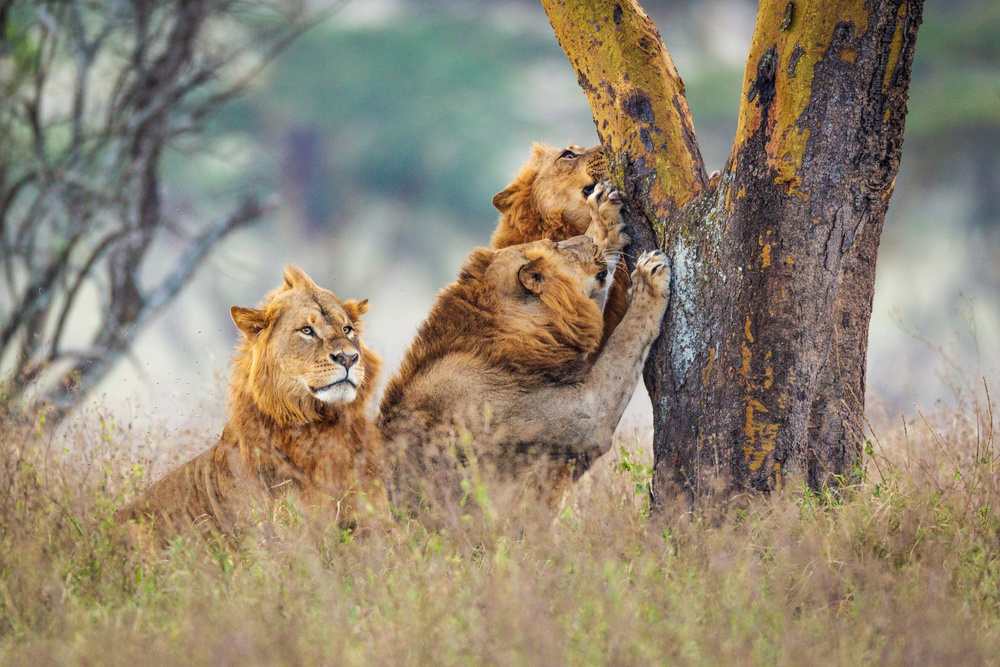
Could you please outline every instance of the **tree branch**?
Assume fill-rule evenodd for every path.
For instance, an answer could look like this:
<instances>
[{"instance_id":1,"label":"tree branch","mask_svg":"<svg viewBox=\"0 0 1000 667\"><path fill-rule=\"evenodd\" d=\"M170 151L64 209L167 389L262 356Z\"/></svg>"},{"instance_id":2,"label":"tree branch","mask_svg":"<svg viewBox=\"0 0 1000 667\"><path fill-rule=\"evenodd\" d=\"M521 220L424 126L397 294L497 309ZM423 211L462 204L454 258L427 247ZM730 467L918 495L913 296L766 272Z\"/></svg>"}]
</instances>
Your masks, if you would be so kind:
<instances>
[{"instance_id":1,"label":"tree branch","mask_svg":"<svg viewBox=\"0 0 1000 667\"><path fill-rule=\"evenodd\" d=\"M684 86L655 26L636 1L543 0L543 4L559 41L576 72L581 86L588 97L600 138L613 155L613 173L615 180L630 185L629 200L646 202L646 218L651 223L663 219L683 205L706 186L707 179L684 93Z\"/></svg>"},{"instance_id":2,"label":"tree branch","mask_svg":"<svg viewBox=\"0 0 1000 667\"><path fill-rule=\"evenodd\" d=\"M68 291L54 331L48 359L49 363L55 362L59 357L63 356L60 350L62 334L69 314L75 304L76 295L85 280L92 275L92 271L97 261L119 240L127 233L127 229L118 229L103 239L91 253L77 273Z\"/></svg>"},{"instance_id":3,"label":"tree branch","mask_svg":"<svg viewBox=\"0 0 1000 667\"><path fill-rule=\"evenodd\" d=\"M276 201L262 203L254 197L247 197L233 213L218 222L190 243L168 276L155 288L140 298L143 307L137 312L128 327L100 335L85 357L80 359L73 369L63 376L63 380L48 393L46 400L57 408L57 414L74 404L76 396L84 394L100 382L128 350L131 344L133 332L140 330L172 301L191 278L214 247L229 234L264 216L278 206Z\"/></svg>"},{"instance_id":4,"label":"tree branch","mask_svg":"<svg viewBox=\"0 0 1000 667\"><path fill-rule=\"evenodd\" d=\"M21 12L15 38L27 47L12 76L4 80L0 97L0 272L11 294L3 300L0 316L0 358L16 366L11 391L25 400L52 399L62 412L107 375L148 323L177 296L212 250L224 237L264 215L274 206L250 197L239 203L230 215L210 225L199 225L163 281L148 290L140 280L154 243L171 231L161 188L160 159L178 137L200 130L195 124L240 92L274 55L326 13L311 12L304 0L279 7L261 0L171 0L157 4L138 0L46 0L34 3L16 0ZM84 284L98 285L104 304L94 336L82 357L64 349L84 341L70 342L69 321ZM229 44L205 26L245 18L254 43ZM92 80L95 63L100 63L112 87L95 111ZM72 77L55 97L54 77L62 72ZM25 378L38 385L25 388ZM246 57L253 67L242 68Z\"/></svg>"},{"instance_id":5,"label":"tree branch","mask_svg":"<svg viewBox=\"0 0 1000 667\"><path fill-rule=\"evenodd\" d=\"M277 201L260 202L256 197L247 197L235 211L193 240L175 264L173 269L157 288L150 291L144 298L145 307L143 316L138 323L140 324L153 317L176 296L192 277L194 273L214 247L231 233L261 218L277 208Z\"/></svg>"},{"instance_id":6,"label":"tree branch","mask_svg":"<svg viewBox=\"0 0 1000 667\"><path fill-rule=\"evenodd\" d=\"M37 313L45 299L50 293L55 282L66 267L70 255L75 246L75 240L65 247L32 282L27 285L23 292L21 301L12 309L10 318L0 331L0 351L5 350L13 337L26 321Z\"/></svg>"},{"instance_id":7,"label":"tree branch","mask_svg":"<svg viewBox=\"0 0 1000 667\"><path fill-rule=\"evenodd\" d=\"M813 134L820 131L827 137L836 138L859 131L858 119L851 113L827 114L816 106L832 104L844 108L858 107L862 100L824 100L832 92L826 82L813 83L822 70L866 68L866 56L874 51L883 55L873 78L868 72L858 72L858 77L841 76L838 80L873 80L875 89L850 91L865 98L905 96L906 89L894 75L897 67L905 61L906 47L908 3L904 1L872 3L865 0L836 0L821 3L789 2L785 0L762 0L746 68L734 151L755 150L777 174L776 182L792 193L804 198L802 167L806 158L806 146ZM746 145L757 130L763 130L764 141L751 148ZM887 14L892 14L891 20L883 26L869 25ZM902 116L897 112L889 126L902 128ZM883 5L893 5L893 11L885 12ZM883 124L882 117L867 125ZM871 34L874 40L864 39L865 32ZM810 113L811 107L820 113Z\"/></svg>"}]
</instances>

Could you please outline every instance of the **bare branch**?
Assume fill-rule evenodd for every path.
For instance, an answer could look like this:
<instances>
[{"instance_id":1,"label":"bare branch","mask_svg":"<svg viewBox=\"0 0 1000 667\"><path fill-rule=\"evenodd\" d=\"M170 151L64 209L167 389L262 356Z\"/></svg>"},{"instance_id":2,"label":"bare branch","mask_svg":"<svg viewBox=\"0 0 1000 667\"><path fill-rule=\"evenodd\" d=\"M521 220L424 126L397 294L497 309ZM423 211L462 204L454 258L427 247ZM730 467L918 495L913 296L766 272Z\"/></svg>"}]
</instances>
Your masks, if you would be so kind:
<instances>
[{"instance_id":1,"label":"bare branch","mask_svg":"<svg viewBox=\"0 0 1000 667\"><path fill-rule=\"evenodd\" d=\"M245 89L272 57L313 24L305 2L275 6L267 0L164 0L155 4L140 0L11 0L3 4L19 10L16 34L5 38L25 44L19 67L3 80L0 95L0 268L8 286L0 299L0 356L15 385L9 394L31 400L41 395L65 410L102 379L129 350L133 340L182 290L216 245L229 234L266 214L274 205L246 195L229 215L214 223L199 225L162 282L150 287L141 280L153 245L171 235L172 221L161 183L160 163L177 138L197 133L203 120ZM95 333L88 341L72 337L69 321L85 284L99 288L103 303ZM252 16L253 43L234 44L204 28L216 22L238 21ZM261 23L259 9L277 18ZM101 62L101 81L95 78L95 64ZM315 17L322 18L336 10L340 4ZM253 61L249 72L236 70Z\"/></svg>"},{"instance_id":2,"label":"bare branch","mask_svg":"<svg viewBox=\"0 0 1000 667\"><path fill-rule=\"evenodd\" d=\"M152 318L178 294L191 278L197 269L216 245L231 233L263 217L277 208L277 201L273 200L263 203L253 197L247 197L238 209L191 242L175 265L173 270L156 289L152 290L145 299L147 314L144 319Z\"/></svg>"},{"instance_id":3,"label":"bare branch","mask_svg":"<svg viewBox=\"0 0 1000 667\"><path fill-rule=\"evenodd\" d=\"M46 303L51 297L51 289L59 276L65 269L75 242L68 244L49 264L41 274L25 288L22 301L14 308L11 316L6 324L0 331L0 350L4 350L17 332L27 320L35 315Z\"/></svg>"},{"instance_id":4,"label":"bare branch","mask_svg":"<svg viewBox=\"0 0 1000 667\"><path fill-rule=\"evenodd\" d=\"M217 243L234 231L262 217L276 206L276 202L261 203L251 196L245 200L237 210L191 242L169 275L149 294L142 299L143 306L134 320L133 326L105 333L91 351L81 358L71 371L65 374L62 382L47 395L46 401L60 411L67 409L76 401L78 396L83 395L102 380L122 356L127 354L134 336L133 331L142 328L176 297Z\"/></svg>"},{"instance_id":5,"label":"bare branch","mask_svg":"<svg viewBox=\"0 0 1000 667\"><path fill-rule=\"evenodd\" d=\"M76 297L79 290L87 278L91 276L95 265L104 255L128 230L118 229L100 242L78 271L67 293L64 305L56 324L48 357L48 362L53 362L63 355L60 351L61 340L66 321L71 310L76 303Z\"/></svg>"}]
</instances>

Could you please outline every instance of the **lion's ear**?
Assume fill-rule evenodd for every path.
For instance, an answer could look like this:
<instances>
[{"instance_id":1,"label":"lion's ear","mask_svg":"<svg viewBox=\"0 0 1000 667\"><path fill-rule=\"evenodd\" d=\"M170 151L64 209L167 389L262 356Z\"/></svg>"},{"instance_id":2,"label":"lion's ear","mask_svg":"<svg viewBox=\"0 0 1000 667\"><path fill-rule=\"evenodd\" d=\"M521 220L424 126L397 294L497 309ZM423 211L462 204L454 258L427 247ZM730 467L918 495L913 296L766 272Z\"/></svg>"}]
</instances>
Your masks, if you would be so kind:
<instances>
[{"instance_id":1,"label":"lion's ear","mask_svg":"<svg viewBox=\"0 0 1000 667\"><path fill-rule=\"evenodd\" d=\"M492 202L494 206L500 213L505 214L511 207L515 200L515 194L517 190L517 183L510 185L504 190L494 195Z\"/></svg>"},{"instance_id":2,"label":"lion's ear","mask_svg":"<svg viewBox=\"0 0 1000 667\"><path fill-rule=\"evenodd\" d=\"M286 291L290 289L307 289L317 287L310 277L300 268L291 264L285 264L284 282L285 281L281 291Z\"/></svg>"},{"instance_id":3,"label":"lion's ear","mask_svg":"<svg viewBox=\"0 0 1000 667\"><path fill-rule=\"evenodd\" d=\"M357 323L362 315L368 312L369 308L368 298L359 301L361 302L351 299L343 302L343 308L353 322Z\"/></svg>"},{"instance_id":4,"label":"lion's ear","mask_svg":"<svg viewBox=\"0 0 1000 667\"><path fill-rule=\"evenodd\" d=\"M266 319L264 311L238 306L231 306L231 317L238 328L249 337L253 337L259 334L266 326Z\"/></svg>"},{"instance_id":5,"label":"lion's ear","mask_svg":"<svg viewBox=\"0 0 1000 667\"><path fill-rule=\"evenodd\" d=\"M545 279L543 272L544 264L544 257L538 257L523 265L518 272L518 277L522 285L528 290L536 294L540 294L542 290L542 286Z\"/></svg>"}]
</instances>

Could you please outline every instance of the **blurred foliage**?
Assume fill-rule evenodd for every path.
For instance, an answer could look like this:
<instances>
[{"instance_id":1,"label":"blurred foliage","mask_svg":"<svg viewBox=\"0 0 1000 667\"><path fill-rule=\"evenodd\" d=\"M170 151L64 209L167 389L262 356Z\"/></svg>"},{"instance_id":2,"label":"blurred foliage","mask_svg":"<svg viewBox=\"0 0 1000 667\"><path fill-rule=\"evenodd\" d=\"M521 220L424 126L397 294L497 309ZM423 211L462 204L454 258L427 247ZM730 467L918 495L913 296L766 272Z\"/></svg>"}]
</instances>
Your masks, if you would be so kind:
<instances>
[{"instance_id":1,"label":"blurred foliage","mask_svg":"<svg viewBox=\"0 0 1000 667\"><path fill-rule=\"evenodd\" d=\"M240 0L161 0L155 3L82 0L5 1L0 6L0 380L11 399L24 402L42 400L60 410L71 408L130 352L134 340L173 301L216 245L229 234L261 218L272 206L245 184L216 220L197 209L185 213L165 196L161 175L163 156L184 142L211 143L200 131L204 120L245 89L247 82L284 46L313 22L303 3L290 2L273 9L271 3Z\"/></svg>"},{"instance_id":2,"label":"blurred foliage","mask_svg":"<svg viewBox=\"0 0 1000 667\"><path fill-rule=\"evenodd\" d=\"M494 214L489 202L506 176L495 173L495 157L518 119L524 116L524 97L518 93L518 75L529 65L543 58L563 57L556 44L538 35L506 34L485 23L460 20L419 20L370 29L313 31L296 43L273 67L265 93L234 104L223 129L245 128L252 133L275 133L283 142L285 176L299 176L310 200L307 216L320 223L346 202L359 206L373 193L398 199L410 206L443 209L456 217L486 221L492 227ZM311 177L302 160L321 172L321 178ZM318 152L310 142L320 142Z\"/></svg>"},{"instance_id":3,"label":"blurred foliage","mask_svg":"<svg viewBox=\"0 0 1000 667\"><path fill-rule=\"evenodd\" d=\"M907 120L908 138L932 139L936 136L961 134L972 128L1000 128L1000 77L997 72L1000 61L1000 4L987 0L949 4L929 3L925 12L925 21L921 29L915 61L910 110ZM997 145L983 147L996 153Z\"/></svg>"},{"instance_id":4,"label":"blurred foliage","mask_svg":"<svg viewBox=\"0 0 1000 667\"><path fill-rule=\"evenodd\" d=\"M582 92L552 114L544 85L532 82L532 72L548 65L544 74L573 76L558 45L548 30L512 27L487 11L501 7L545 20L534 3L401 3L391 17L358 26L340 26L337 19L305 36L274 64L261 91L232 105L217 131L247 133L253 141L271 141L260 153L278 171L299 202L306 224L315 230L334 222L351 226L350 217L363 214L371 196L389 198L415 210L439 211L456 226L485 235L496 218L489 200L512 175L503 163L511 154L526 155L531 135L553 130L567 113L589 117ZM1000 5L986 0L927 5L914 70L907 137L917 160L937 161L935 146L958 138L974 138L961 146L971 161L990 161L997 151L991 143L975 140L985 131L992 137L1000 126L1000 81L996 66L1000 50ZM683 72L687 94L707 162L715 169L725 158L736 122L743 65L715 54L707 36L720 27L699 3L651 1L644 3L678 60L692 59L698 64ZM915 165L915 173L932 178L939 176L932 165ZM746 9L744 0L729 0L726 9ZM594 137L566 135L565 141L591 142ZM524 136L523 147L509 145ZM553 98L565 90L555 85ZM716 42L733 38L725 32Z\"/></svg>"},{"instance_id":5,"label":"blurred foliage","mask_svg":"<svg viewBox=\"0 0 1000 667\"><path fill-rule=\"evenodd\" d=\"M208 140L165 155L165 183L173 202L196 201L201 208L247 187L281 190L285 204L279 217L234 241L216 257L221 280L199 286L198 299L217 289L218 328L230 331L225 306L271 287L265 275L284 260L311 265L339 289L380 293L397 318L407 303L415 326L433 290L451 280L469 248L488 239L497 219L490 198L509 182L534 140L591 144L597 141L587 102L537 0L355 0L293 44L263 72L248 95L234 101L208 125ZM887 312L898 306L906 323L937 342L962 323L954 319L959 293L978 294L979 330L984 339L1000 329L1000 276L992 259L1000 249L1000 6L993 0L927 2L915 58L901 168L882 239L869 387L887 399L898 393L910 407L910 388L936 386L937 382L907 383L896 369L909 339ZM639 0L658 27L684 80L699 144L709 172L722 167L733 142L746 57L758 4L752 0ZM913 377L933 371L923 344L916 344L905 362ZM400 333L386 349L408 343L408 325L395 324ZM239 285L239 297L225 291Z\"/></svg>"}]
</instances>

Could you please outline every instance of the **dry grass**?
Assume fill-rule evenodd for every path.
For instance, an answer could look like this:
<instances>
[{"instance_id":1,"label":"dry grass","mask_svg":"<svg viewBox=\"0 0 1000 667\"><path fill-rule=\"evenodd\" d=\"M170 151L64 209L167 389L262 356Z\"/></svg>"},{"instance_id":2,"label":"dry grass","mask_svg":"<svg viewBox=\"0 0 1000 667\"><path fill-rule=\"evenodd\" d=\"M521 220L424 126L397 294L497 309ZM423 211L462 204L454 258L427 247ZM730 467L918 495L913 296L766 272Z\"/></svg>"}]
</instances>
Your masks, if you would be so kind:
<instances>
[{"instance_id":1,"label":"dry grass","mask_svg":"<svg viewBox=\"0 0 1000 667\"><path fill-rule=\"evenodd\" d=\"M284 512L273 540L245 540L236 551L193 540L178 539L165 553L138 554L122 547L109 524L112 509L148 480L137 473L170 465L145 444L155 439L177 459L203 448L212 437L207 427L173 431L121 427L98 410L53 440L35 420L4 422L0 445L0 660L4 664L84 663L441 664L997 664L1000 660L1000 524L997 477L996 420L984 395L970 398L957 409L900 424L872 443L865 481L839 498L792 492L722 510L675 507L649 518L643 502L649 456L635 452L640 437L630 433L620 441L625 455L613 455L576 494L556 523L528 514L497 521L477 512L461 528L431 531L417 524L401 525L389 533L351 536Z\"/></svg>"}]
</instances>

